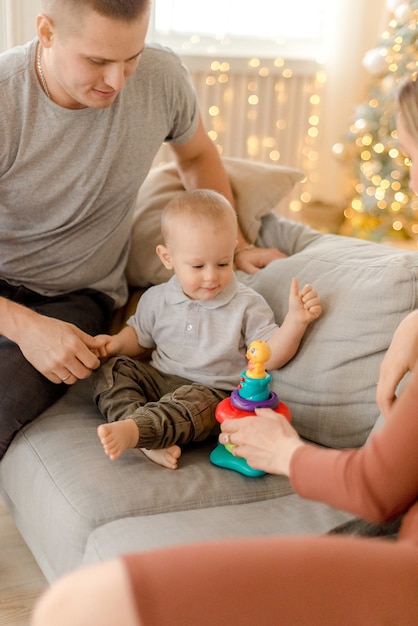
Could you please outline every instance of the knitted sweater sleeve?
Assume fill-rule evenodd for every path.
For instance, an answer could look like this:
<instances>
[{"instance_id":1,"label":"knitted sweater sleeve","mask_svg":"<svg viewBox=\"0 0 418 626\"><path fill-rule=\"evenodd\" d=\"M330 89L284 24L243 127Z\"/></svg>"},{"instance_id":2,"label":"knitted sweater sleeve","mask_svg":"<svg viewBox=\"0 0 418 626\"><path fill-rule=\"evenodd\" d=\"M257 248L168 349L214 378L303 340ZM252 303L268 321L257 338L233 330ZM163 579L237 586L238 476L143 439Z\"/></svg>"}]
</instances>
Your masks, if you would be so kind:
<instances>
[{"instance_id":1,"label":"knitted sweater sleeve","mask_svg":"<svg viewBox=\"0 0 418 626\"><path fill-rule=\"evenodd\" d=\"M367 444L359 449L337 450L325 449L308 445L297 449L292 458L290 470L290 479L293 487L300 496L325 503L339 509L347 511L374 522L383 522L411 508L411 512L418 495L418 367L415 367L405 388L400 396L395 402L383 428L375 434Z\"/></svg>"}]
</instances>

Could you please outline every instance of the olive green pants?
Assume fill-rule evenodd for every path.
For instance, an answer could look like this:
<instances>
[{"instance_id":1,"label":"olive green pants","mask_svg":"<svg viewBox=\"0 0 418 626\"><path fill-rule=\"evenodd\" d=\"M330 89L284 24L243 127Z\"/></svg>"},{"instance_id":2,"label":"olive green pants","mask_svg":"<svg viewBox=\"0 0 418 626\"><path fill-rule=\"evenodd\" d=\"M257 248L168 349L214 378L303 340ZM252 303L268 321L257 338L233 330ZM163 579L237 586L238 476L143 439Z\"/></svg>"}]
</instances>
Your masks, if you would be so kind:
<instances>
[{"instance_id":1,"label":"olive green pants","mask_svg":"<svg viewBox=\"0 0 418 626\"><path fill-rule=\"evenodd\" d=\"M160 449L176 444L181 445L191 442L198 442L219 434L219 425L215 417L215 410L218 403L230 394L228 392L211 388L178 376L161 373L148 363L121 356L111 358L95 372L92 379L94 399L102 415L110 422L126 419L134 419L139 429L139 439L137 448Z\"/></svg>"}]
</instances>

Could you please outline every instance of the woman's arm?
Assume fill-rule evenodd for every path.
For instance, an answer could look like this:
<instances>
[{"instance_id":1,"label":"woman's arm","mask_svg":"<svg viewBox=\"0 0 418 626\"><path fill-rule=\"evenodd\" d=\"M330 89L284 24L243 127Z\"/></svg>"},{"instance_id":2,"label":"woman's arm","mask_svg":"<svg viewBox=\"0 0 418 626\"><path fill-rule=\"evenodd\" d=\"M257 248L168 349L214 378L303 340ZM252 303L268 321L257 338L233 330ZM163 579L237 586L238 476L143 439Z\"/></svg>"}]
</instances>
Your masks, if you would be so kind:
<instances>
[{"instance_id":1,"label":"woman's arm","mask_svg":"<svg viewBox=\"0 0 418 626\"><path fill-rule=\"evenodd\" d=\"M391 408L390 418L383 428L375 434L368 444L358 449L342 450L327 449L304 443L286 420L269 409L257 410L257 416L225 421L222 425L221 443L232 443L235 447L231 450L234 455L244 457L252 467L271 473L288 475L295 490L300 496L325 503L376 522L388 520L410 507L418 497L418 364L416 364L407 386Z\"/></svg>"},{"instance_id":2,"label":"woman's arm","mask_svg":"<svg viewBox=\"0 0 418 626\"><path fill-rule=\"evenodd\" d=\"M296 451L290 463L290 481L299 495L310 499L323 501L337 508L346 510L375 522L383 522L403 512L412 505L418 496L418 368L416 364L413 373L405 389L399 398L392 406L388 421L381 430L375 433L370 442L358 449L341 451L316 449L311 445Z\"/></svg>"}]
</instances>

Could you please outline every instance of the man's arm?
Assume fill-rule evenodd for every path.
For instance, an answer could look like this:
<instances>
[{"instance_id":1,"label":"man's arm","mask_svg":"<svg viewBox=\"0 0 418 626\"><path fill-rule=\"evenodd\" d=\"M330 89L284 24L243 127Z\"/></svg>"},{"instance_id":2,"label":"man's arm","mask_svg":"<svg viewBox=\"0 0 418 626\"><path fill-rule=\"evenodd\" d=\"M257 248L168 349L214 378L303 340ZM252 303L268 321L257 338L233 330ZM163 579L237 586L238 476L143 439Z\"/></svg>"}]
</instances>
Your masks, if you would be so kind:
<instances>
[{"instance_id":1,"label":"man's arm","mask_svg":"<svg viewBox=\"0 0 418 626\"><path fill-rule=\"evenodd\" d=\"M17 344L25 358L40 372L53 383L60 383L73 384L78 379L87 378L101 363L92 351L95 347L95 339L72 324L59 320L38 314L30 309L4 298L0 298L0 334Z\"/></svg>"},{"instance_id":2,"label":"man's arm","mask_svg":"<svg viewBox=\"0 0 418 626\"><path fill-rule=\"evenodd\" d=\"M199 120L198 127L192 139L182 145L170 144L175 156L180 176L183 184L186 189L206 188L215 190L224 195L235 207L235 202L229 180L216 147L205 131L201 120ZM236 259L236 267L250 274L254 273L274 260L285 256L277 248L260 248L250 247L239 228Z\"/></svg>"}]
</instances>

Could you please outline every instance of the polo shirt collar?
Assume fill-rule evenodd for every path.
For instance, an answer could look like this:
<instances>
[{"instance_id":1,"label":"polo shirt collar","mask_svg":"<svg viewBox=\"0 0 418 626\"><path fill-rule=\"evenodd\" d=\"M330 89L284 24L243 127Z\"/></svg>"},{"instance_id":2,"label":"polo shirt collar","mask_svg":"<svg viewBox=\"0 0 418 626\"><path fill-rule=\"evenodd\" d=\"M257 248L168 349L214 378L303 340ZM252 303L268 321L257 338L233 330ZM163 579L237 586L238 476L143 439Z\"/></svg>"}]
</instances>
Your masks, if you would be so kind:
<instances>
[{"instance_id":1,"label":"polo shirt collar","mask_svg":"<svg viewBox=\"0 0 418 626\"><path fill-rule=\"evenodd\" d=\"M178 304L184 302L194 302L207 309L215 309L223 306L229 303L237 293L238 282L234 274L231 281L228 285L217 297L212 300L191 300L183 291L179 281L176 275L173 275L167 283L166 286L166 300L168 304Z\"/></svg>"}]
</instances>

